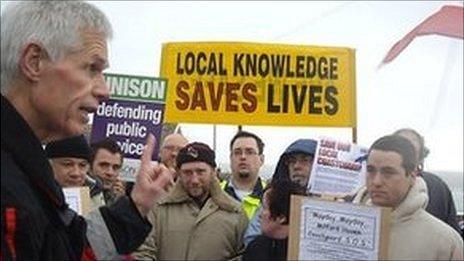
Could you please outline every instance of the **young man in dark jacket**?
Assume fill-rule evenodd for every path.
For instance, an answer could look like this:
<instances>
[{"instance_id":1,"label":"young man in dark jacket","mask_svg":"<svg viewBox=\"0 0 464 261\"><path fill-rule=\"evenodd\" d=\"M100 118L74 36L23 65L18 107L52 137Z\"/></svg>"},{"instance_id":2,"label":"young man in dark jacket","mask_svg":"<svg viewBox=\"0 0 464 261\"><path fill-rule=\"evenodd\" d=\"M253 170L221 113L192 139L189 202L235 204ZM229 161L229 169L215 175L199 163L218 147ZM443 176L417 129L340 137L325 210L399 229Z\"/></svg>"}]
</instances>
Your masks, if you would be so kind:
<instances>
[{"instance_id":1,"label":"young man in dark jacket","mask_svg":"<svg viewBox=\"0 0 464 261\"><path fill-rule=\"evenodd\" d=\"M102 220L110 230L110 235L115 241L115 252L122 254L132 252L143 242L151 227L145 216L158 198L162 196L171 180L168 170L151 162L154 144L153 136L149 135L147 146L144 152L136 183L130 197L123 197L113 205L96 210L96 217L88 222L67 207L61 188L53 178L53 172L42 147L46 143L83 133L89 119L88 114L96 111L99 101L108 98L109 91L104 81L103 70L108 66L107 51L107 41L111 36L111 27L105 15L91 4L79 1L57 1L47 2L25 1L8 4L2 11L1 18L1 207L1 260L81 260L112 258L95 251L91 247L109 236L98 233L86 237L87 225L91 231L100 231L97 224Z\"/></svg>"}]
</instances>

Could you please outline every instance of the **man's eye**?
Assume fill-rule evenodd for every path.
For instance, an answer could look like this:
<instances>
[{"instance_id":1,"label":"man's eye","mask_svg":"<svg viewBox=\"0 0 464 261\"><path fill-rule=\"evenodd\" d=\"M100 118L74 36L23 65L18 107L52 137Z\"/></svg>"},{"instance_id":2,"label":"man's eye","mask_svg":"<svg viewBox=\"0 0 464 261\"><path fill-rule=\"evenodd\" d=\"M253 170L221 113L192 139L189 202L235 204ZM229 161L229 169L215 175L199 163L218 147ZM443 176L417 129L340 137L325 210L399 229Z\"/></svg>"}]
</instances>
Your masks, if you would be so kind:
<instances>
[{"instance_id":1,"label":"man's eye","mask_svg":"<svg viewBox=\"0 0 464 261\"><path fill-rule=\"evenodd\" d=\"M383 170L382 173L383 174L388 176L392 175L396 173L396 171L391 169L385 169L387 170Z\"/></svg>"},{"instance_id":2,"label":"man's eye","mask_svg":"<svg viewBox=\"0 0 464 261\"><path fill-rule=\"evenodd\" d=\"M99 165L104 168L106 168L110 167L110 164L108 163L100 163Z\"/></svg>"},{"instance_id":3,"label":"man's eye","mask_svg":"<svg viewBox=\"0 0 464 261\"><path fill-rule=\"evenodd\" d=\"M64 162L62 163L65 167L69 167L72 166L72 163L70 162Z\"/></svg>"},{"instance_id":4,"label":"man's eye","mask_svg":"<svg viewBox=\"0 0 464 261\"><path fill-rule=\"evenodd\" d=\"M192 175L192 172L190 171L182 171L182 174L188 177Z\"/></svg>"},{"instance_id":5,"label":"man's eye","mask_svg":"<svg viewBox=\"0 0 464 261\"><path fill-rule=\"evenodd\" d=\"M93 72L97 73L101 71L100 68L101 67L96 64L91 64L90 67L90 71Z\"/></svg>"}]
</instances>

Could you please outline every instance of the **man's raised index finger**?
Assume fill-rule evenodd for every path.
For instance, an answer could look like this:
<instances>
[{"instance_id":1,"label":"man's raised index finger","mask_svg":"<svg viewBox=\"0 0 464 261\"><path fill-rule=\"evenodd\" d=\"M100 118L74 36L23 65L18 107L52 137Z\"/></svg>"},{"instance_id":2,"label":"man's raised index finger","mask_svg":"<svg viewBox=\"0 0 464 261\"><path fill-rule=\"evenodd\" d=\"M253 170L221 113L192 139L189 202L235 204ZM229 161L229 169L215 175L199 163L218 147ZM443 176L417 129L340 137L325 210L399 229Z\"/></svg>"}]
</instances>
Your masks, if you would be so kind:
<instances>
[{"instance_id":1,"label":"man's raised index finger","mask_svg":"<svg viewBox=\"0 0 464 261\"><path fill-rule=\"evenodd\" d=\"M153 134L150 133L148 136L144 150L141 157L141 164L144 165L151 162L152 160L152 156L156 142L156 140Z\"/></svg>"}]
</instances>

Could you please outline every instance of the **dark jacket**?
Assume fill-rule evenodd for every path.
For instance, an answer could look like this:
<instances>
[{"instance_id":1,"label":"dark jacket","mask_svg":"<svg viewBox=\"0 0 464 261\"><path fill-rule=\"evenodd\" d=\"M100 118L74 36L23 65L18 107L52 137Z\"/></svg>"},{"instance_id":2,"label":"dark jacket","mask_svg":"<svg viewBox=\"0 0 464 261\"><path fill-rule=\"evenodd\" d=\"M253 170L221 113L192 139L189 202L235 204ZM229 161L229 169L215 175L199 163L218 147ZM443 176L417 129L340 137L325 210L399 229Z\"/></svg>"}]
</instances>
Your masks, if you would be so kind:
<instances>
[{"instance_id":1,"label":"dark jacket","mask_svg":"<svg viewBox=\"0 0 464 261\"><path fill-rule=\"evenodd\" d=\"M252 260L275 261L283 261L287 260L287 249L288 239L273 239L264 235L260 235L253 240L248 246L245 250L242 259L243 261Z\"/></svg>"},{"instance_id":2,"label":"dark jacket","mask_svg":"<svg viewBox=\"0 0 464 261\"><path fill-rule=\"evenodd\" d=\"M86 238L86 229L87 225L84 219L67 207L62 190L54 179L52 170L41 144L28 125L12 105L2 95L1 100L1 221L2 228L1 241L1 250L2 260L16 259L21 260L84 260L95 259L95 255ZM134 250L139 246L150 231L151 227L147 220L141 217L134 204L128 197L124 197L113 206L99 208L101 215L110 231L117 251L122 254L128 253Z\"/></svg>"},{"instance_id":3,"label":"dark jacket","mask_svg":"<svg viewBox=\"0 0 464 261\"><path fill-rule=\"evenodd\" d=\"M451 192L449 188L445 182L436 175L432 173L424 171L420 173L427 185L429 201L427 206L426 211L446 223L453 228L459 233L462 233L457 223L457 216L455 206Z\"/></svg>"},{"instance_id":4,"label":"dark jacket","mask_svg":"<svg viewBox=\"0 0 464 261\"><path fill-rule=\"evenodd\" d=\"M284 163L287 157L292 154L301 153L310 155L314 156L316 151L317 144L317 140L307 139L298 139L288 146L284 153L280 157L278 162L274 173L272 179L289 179L288 170L288 166Z\"/></svg>"}]
</instances>

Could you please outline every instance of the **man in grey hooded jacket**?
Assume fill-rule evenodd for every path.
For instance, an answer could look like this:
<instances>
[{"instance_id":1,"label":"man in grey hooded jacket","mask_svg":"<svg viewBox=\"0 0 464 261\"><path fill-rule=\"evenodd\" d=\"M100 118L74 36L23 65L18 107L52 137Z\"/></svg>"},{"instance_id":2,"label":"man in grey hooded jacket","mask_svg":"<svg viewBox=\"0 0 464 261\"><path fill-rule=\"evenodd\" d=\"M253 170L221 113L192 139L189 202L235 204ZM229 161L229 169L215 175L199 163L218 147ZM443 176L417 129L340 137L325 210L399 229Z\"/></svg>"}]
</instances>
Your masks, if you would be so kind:
<instances>
[{"instance_id":1,"label":"man in grey hooded jacket","mask_svg":"<svg viewBox=\"0 0 464 261\"><path fill-rule=\"evenodd\" d=\"M288 146L284 152L280 157L272 178L274 180L290 180L304 187L306 187L309 181L310 175L318 141L310 139L298 139ZM261 233L260 215L262 211L262 206L256 212L249 224L244 236L244 243L247 245Z\"/></svg>"}]
</instances>

